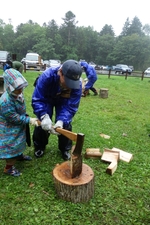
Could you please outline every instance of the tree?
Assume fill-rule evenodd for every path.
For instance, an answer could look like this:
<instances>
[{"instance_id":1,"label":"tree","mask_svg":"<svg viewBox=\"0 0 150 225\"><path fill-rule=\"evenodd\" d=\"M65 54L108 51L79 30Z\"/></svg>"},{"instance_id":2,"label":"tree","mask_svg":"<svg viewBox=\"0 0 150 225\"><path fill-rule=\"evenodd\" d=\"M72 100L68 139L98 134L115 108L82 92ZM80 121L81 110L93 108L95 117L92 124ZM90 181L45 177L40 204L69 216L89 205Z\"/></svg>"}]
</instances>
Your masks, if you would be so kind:
<instances>
[{"instance_id":1,"label":"tree","mask_svg":"<svg viewBox=\"0 0 150 225\"><path fill-rule=\"evenodd\" d=\"M4 28L5 24L1 18L0 21L0 49L3 50L4 48Z\"/></svg>"},{"instance_id":2,"label":"tree","mask_svg":"<svg viewBox=\"0 0 150 225\"><path fill-rule=\"evenodd\" d=\"M97 48L96 62L99 62L96 64L107 65L113 65L113 60L109 57L108 57L113 51L115 44L115 37L114 37L111 35L107 34L107 35L100 36L98 41Z\"/></svg>"},{"instance_id":3,"label":"tree","mask_svg":"<svg viewBox=\"0 0 150 225\"><path fill-rule=\"evenodd\" d=\"M129 18L127 18L124 25L122 29L122 31L120 35L121 36L127 36L128 35L128 31L130 27L130 23Z\"/></svg>"},{"instance_id":4,"label":"tree","mask_svg":"<svg viewBox=\"0 0 150 225\"><path fill-rule=\"evenodd\" d=\"M135 16L132 21L130 26L128 30L128 35L137 34L140 36L143 36L144 34L142 28L142 24L139 19L139 18Z\"/></svg>"},{"instance_id":5,"label":"tree","mask_svg":"<svg viewBox=\"0 0 150 225\"><path fill-rule=\"evenodd\" d=\"M102 29L100 32L100 36L107 35L113 36L114 38L115 34L113 30L113 27L111 25L107 25L107 23Z\"/></svg>"},{"instance_id":6,"label":"tree","mask_svg":"<svg viewBox=\"0 0 150 225\"><path fill-rule=\"evenodd\" d=\"M51 41L50 44L51 45L53 45L54 53L53 51L53 55L51 51L50 54L49 54L47 59L53 58L57 58L55 59L59 58L59 59L61 58L60 49L62 45L62 39L60 34L59 33L59 28L56 22L54 21L56 20L50 20L52 21L48 22L48 26L45 27L46 35L46 39L49 39Z\"/></svg>"},{"instance_id":7,"label":"tree","mask_svg":"<svg viewBox=\"0 0 150 225\"><path fill-rule=\"evenodd\" d=\"M65 18L62 18L64 22L59 29L59 33L62 39L62 47L60 49L60 53L62 56L62 60L66 60L73 53L74 57L76 55L75 59L76 58L77 58L76 52L77 52L75 45L76 41L76 25L77 23L75 19L77 17L70 11L69 11L65 14Z\"/></svg>"},{"instance_id":8,"label":"tree","mask_svg":"<svg viewBox=\"0 0 150 225\"><path fill-rule=\"evenodd\" d=\"M139 19L139 18L135 16L131 22L130 21L128 17L123 27L121 34L121 36L126 36L131 35L136 33L137 34L140 36L144 35L142 28L142 24Z\"/></svg>"},{"instance_id":9,"label":"tree","mask_svg":"<svg viewBox=\"0 0 150 225\"><path fill-rule=\"evenodd\" d=\"M12 53L15 53L15 49L14 48L13 43L15 36L14 32L13 27L11 24L8 24L4 26L3 32L4 38L3 43L5 47L5 51L6 50Z\"/></svg>"},{"instance_id":10,"label":"tree","mask_svg":"<svg viewBox=\"0 0 150 225\"><path fill-rule=\"evenodd\" d=\"M146 24L143 26L143 30L144 34L150 36L150 24Z\"/></svg>"}]
</instances>

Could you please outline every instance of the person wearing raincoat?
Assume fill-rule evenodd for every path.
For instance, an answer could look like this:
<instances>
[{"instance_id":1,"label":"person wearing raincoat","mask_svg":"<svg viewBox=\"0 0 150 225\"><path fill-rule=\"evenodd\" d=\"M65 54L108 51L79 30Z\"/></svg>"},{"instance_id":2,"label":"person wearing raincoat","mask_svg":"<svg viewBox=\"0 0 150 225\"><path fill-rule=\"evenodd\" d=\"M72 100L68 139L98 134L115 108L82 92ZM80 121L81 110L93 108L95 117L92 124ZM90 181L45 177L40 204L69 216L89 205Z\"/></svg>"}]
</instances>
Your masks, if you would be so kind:
<instances>
[{"instance_id":1,"label":"person wearing raincoat","mask_svg":"<svg viewBox=\"0 0 150 225\"><path fill-rule=\"evenodd\" d=\"M94 91L94 96L98 95L98 93L96 89L95 90L94 85L97 79L97 74L94 68L86 62L85 61L81 61L80 64L83 69L84 69L86 76L88 80L85 85L84 88L82 95L82 97L86 97L89 93L89 91L90 89L93 93Z\"/></svg>"},{"instance_id":2,"label":"person wearing raincoat","mask_svg":"<svg viewBox=\"0 0 150 225\"><path fill-rule=\"evenodd\" d=\"M32 98L32 104L33 110L35 114L41 122L41 126L34 128L33 136L33 140L35 151L35 156L39 157L43 156L50 134L57 134L58 136L58 147L61 152L63 160L70 160L70 155L69 151L71 150L72 146L72 141L66 137L58 134L55 130L58 127L63 128L67 130L72 131L72 119L78 110L82 92L82 85L80 79L82 72L81 66L77 61L73 60L68 60L64 62L62 66L56 67L51 67L44 71L39 77L36 81L35 87ZM52 119L54 112L55 109L54 127L53 124Z\"/></svg>"},{"instance_id":3,"label":"person wearing raincoat","mask_svg":"<svg viewBox=\"0 0 150 225\"><path fill-rule=\"evenodd\" d=\"M3 74L4 86L4 92L0 98L0 159L6 160L6 165L4 169L4 173L13 176L19 176L22 174L14 167L16 160L31 160L31 157L23 154L26 148L26 124L37 125L37 118L31 118L26 115L26 109L25 100L23 94L23 89L29 84L20 72L14 69L10 68L5 70Z\"/></svg>"}]
</instances>

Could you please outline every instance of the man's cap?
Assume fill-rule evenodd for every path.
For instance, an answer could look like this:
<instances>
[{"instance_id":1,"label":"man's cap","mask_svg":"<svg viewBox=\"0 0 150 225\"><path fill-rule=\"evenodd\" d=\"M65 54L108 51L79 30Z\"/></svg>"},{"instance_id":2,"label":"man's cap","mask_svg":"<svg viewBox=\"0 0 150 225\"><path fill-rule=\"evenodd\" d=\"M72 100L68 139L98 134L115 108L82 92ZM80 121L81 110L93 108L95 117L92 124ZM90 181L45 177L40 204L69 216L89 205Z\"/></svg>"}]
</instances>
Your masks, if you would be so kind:
<instances>
[{"instance_id":1,"label":"man's cap","mask_svg":"<svg viewBox=\"0 0 150 225\"><path fill-rule=\"evenodd\" d=\"M64 62L62 66L62 72L64 76L65 80L66 86L71 89L79 89L80 87L80 78L82 73L82 69L80 65L77 61L73 60L68 60Z\"/></svg>"}]
</instances>

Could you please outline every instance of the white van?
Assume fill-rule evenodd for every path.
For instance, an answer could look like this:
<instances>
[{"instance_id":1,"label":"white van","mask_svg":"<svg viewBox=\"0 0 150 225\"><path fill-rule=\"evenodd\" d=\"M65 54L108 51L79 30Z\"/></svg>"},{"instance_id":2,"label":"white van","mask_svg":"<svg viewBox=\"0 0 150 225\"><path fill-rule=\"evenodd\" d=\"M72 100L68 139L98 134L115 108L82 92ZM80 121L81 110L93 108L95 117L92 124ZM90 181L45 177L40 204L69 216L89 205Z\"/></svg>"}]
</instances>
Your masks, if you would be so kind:
<instances>
[{"instance_id":1,"label":"white van","mask_svg":"<svg viewBox=\"0 0 150 225\"><path fill-rule=\"evenodd\" d=\"M3 68L3 63L4 63L9 60L11 60L11 54L7 51L0 51L0 68Z\"/></svg>"},{"instance_id":2,"label":"white van","mask_svg":"<svg viewBox=\"0 0 150 225\"><path fill-rule=\"evenodd\" d=\"M25 58L26 70L35 70L40 71L42 66L41 60L41 56L39 54L35 53L27 53Z\"/></svg>"}]
</instances>

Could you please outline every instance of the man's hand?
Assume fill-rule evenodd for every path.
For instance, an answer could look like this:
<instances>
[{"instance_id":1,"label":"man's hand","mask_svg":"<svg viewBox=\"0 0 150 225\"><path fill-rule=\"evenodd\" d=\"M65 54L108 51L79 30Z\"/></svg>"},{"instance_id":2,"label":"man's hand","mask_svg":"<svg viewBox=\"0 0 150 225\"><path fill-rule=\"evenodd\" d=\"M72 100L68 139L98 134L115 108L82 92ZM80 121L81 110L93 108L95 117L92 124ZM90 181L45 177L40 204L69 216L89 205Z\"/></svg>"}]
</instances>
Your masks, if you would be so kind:
<instances>
[{"instance_id":1,"label":"man's hand","mask_svg":"<svg viewBox=\"0 0 150 225\"><path fill-rule=\"evenodd\" d=\"M53 127L55 128L53 129L55 129L59 127L59 128L63 128L63 121L59 120L58 120Z\"/></svg>"},{"instance_id":2,"label":"man's hand","mask_svg":"<svg viewBox=\"0 0 150 225\"><path fill-rule=\"evenodd\" d=\"M56 135L61 135L59 133L54 130L59 127L59 128L63 128L63 121L59 120L58 120L55 125L51 128L50 133Z\"/></svg>"},{"instance_id":3,"label":"man's hand","mask_svg":"<svg viewBox=\"0 0 150 225\"><path fill-rule=\"evenodd\" d=\"M46 114L40 118L42 119L41 123L41 126L43 130L50 131L52 127L52 122L48 114Z\"/></svg>"}]
</instances>

